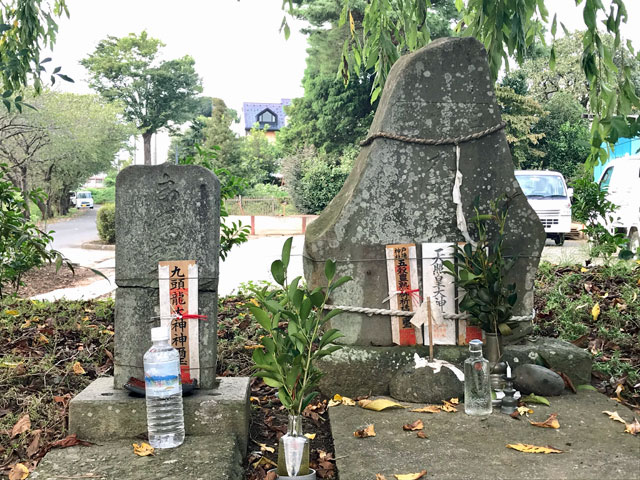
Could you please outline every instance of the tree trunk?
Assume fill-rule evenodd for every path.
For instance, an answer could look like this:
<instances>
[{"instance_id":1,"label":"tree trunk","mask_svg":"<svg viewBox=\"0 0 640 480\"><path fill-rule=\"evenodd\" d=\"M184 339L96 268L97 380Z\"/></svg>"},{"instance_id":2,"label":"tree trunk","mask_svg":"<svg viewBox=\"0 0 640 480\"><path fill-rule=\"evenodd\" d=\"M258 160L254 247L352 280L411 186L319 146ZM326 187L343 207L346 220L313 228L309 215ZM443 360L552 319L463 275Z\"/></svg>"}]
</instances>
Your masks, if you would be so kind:
<instances>
[{"instance_id":1,"label":"tree trunk","mask_svg":"<svg viewBox=\"0 0 640 480\"><path fill-rule=\"evenodd\" d=\"M20 187L24 201L25 201L24 205L25 205L23 213L24 218L30 219L29 192L28 188L27 171L27 166L25 165L19 168L21 177L19 181L20 181Z\"/></svg>"},{"instance_id":2,"label":"tree trunk","mask_svg":"<svg viewBox=\"0 0 640 480\"><path fill-rule=\"evenodd\" d=\"M144 149L144 165L151 165L151 143L152 133L148 132L144 132L142 136L143 137Z\"/></svg>"}]
</instances>

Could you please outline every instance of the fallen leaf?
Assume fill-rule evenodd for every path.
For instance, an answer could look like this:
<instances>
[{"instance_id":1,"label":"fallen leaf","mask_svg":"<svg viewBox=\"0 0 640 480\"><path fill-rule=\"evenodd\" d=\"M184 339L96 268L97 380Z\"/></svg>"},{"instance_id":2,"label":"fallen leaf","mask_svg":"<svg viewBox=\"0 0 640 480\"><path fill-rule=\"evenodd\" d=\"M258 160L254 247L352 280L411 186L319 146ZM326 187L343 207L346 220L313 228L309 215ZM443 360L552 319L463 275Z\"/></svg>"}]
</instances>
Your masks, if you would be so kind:
<instances>
[{"instance_id":1,"label":"fallen leaf","mask_svg":"<svg viewBox=\"0 0 640 480\"><path fill-rule=\"evenodd\" d=\"M455 397L454 397L450 399L449 402L450 403L454 405L458 405L459 403L459 399Z\"/></svg>"},{"instance_id":2,"label":"fallen leaf","mask_svg":"<svg viewBox=\"0 0 640 480\"><path fill-rule=\"evenodd\" d=\"M27 456L29 457L33 457L40 450L40 446L41 430L36 430L32 432L33 438L26 450Z\"/></svg>"},{"instance_id":3,"label":"fallen leaf","mask_svg":"<svg viewBox=\"0 0 640 480\"><path fill-rule=\"evenodd\" d=\"M419 438L426 439L427 437L423 430L421 430L417 432L417 437Z\"/></svg>"},{"instance_id":4,"label":"fallen leaf","mask_svg":"<svg viewBox=\"0 0 640 480\"><path fill-rule=\"evenodd\" d=\"M273 470L272 470L268 472L265 478L265 480L277 480L277 472Z\"/></svg>"},{"instance_id":5,"label":"fallen leaf","mask_svg":"<svg viewBox=\"0 0 640 480\"><path fill-rule=\"evenodd\" d=\"M424 426L423 421L419 419L410 424L404 424L402 428L407 431L423 430Z\"/></svg>"},{"instance_id":6,"label":"fallen leaf","mask_svg":"<svg viewBox=\"0 0 640 480\"><path fill-rule=\"evenodd\" d=\"M560 428L560 425L558 420L557 419L557 415L556 413L552 413L544 422L534 422L530 421L531 425L538 427L547 428L552 428L556 429Z\"/></svg>"},{"instance_id":7,"label":"fallen leaf","mask_svg":"<svg viewBox=\"0 0 640 480\"><path fill-rule=\"evenodd\" d=\"M99 333L101 333L110 335L114 335L115 332L110 330L104 329Z\"/></svg>"},{"instance_id":8,"label":"fallen leaf","mask_svg":"<svg viewBox=\"0 0 640 480\"><path fill-rule=\"evenodd\" d=\"M250 396L249 398L250 402L253 402L260 403L260 399L259 398L254 396Z\"/></svg>"},{"instance_id":9,"label":"fallen leaf","mask_svg":"<svg viewBox=\"0 0 640 480\"><path fill-rule=\"evenodd\" d=\"M83 316L81 320L85 322L89 320L89 316Z\"/></svg>"},{"instance_id":10,"label":"fallen leaf","mask_svg":"<svg viewBox=\"0 0 640 480\"><path fill-rule=\"evenodd\" d=\"M374 426L375 425L371 424L367 426L354 432L354 437L361 438L373 437L377 435L376 434L374 430Z\"/></svg>"},{"instance_id":11,"label":"fallen leaf","mask_svg":"<svg viewBox=\"0 0 640 480\"><path fill-rule=\"evenodd\" d=\"M39 334L38 341L43 344L47 344L49 343L49 339L43 334Z\"/></svg>"},{"instance_id":12,"label":"fallen leaf","mask_svg":"<svg viewBox=\"0 0 640 480\"><path fill-rule=\"evenodd\" d=\"M147 443L142 442L144 443L138 444L135 443L133 444L134 454L140 456L145 456L154 455L154 448L152 447Z\"/></svg>"},{"instance_id":13,"label":"fallen leaf","mask_svg":"<svg viewBox=\"0 0 640 480\"><path fill-rule=\"evenodd\" d=\"M334 395L334 400L338 401L342 404L348 406L355 406L356 402L350 398L348 397L343 397L338 394Z\"/></svg>"},{"instance_id":14,"label":"fallen leaf","mask_svg":"<svg viewBox=\"0 0 640 480\"><path fill-rule=\"evenodd\" d=\"M23 463L18 463L13 466L9 472L8 477L9 480L22 480L26 479L29 475L29 470Z\"/></svg>"},{"instance_id":15,"label":"fallen leaf","mask_svg":"<svg viewBox=\"0 0 640 480\"><path fill-rule=\"evenodd\" d=\"M56 441L48 445L47 449L56 448L66 448L78 445L87 446L93 445L91 442L80 440L77 438L76 434L71 434L66 437L62 439Z\"/></svg>"},{"instance_id":16,"label":"fallen leaf","mask_svg":"<svg viewBox=\"0 0 640 480\"><path fill-rule=\"evenodd\" d=\"M422 478L427 472L426 470L422 470L422 471L418 473L404 474L394 474L397 480L416 480Z\"/></svg>"},{"instance_id":17,"label":"fallen leaf","mask_svg":"<svg viewBox=\"0 0 640 480\"><path fill-rule=\"evenodd\" d=\"M585 273L589 271L587 268L583 267L581 267L580 271L583 273Z\"/></svg>"},{"instance_id":18,"label":"fallen leaf","mask_svg":"<svg viewBox=\"0 0 640 480\"><path fill-rule=\"evenodd\" d=\"M258 460L251 465L255 468L256 468L261 465L265 465L275 467L277 468L277 464L268 458L263 456Z\"/></svg>"},{"instance_id":19,"label":"fallen leaf","mask_svg":"<svg viewBox=\"0 0 640 480\"><path fill-rule=\"evenodd\" d=\"M597 391L597 389L591 385L587 384L584 384L576 386L576 390L580 391L582 390L593 391Z\"/></svg>"},{"instance_id":20,"label":"fallen leaf","mask_svg":"<svg viewBox=\"0 0 640 480\"><path fill-rule=\"evenodd\" d=\"M622 401L621 393L624 389L623 383L622 385L621 383L617 385L615 392L618 400L621 401Z\"/></svg>"},{"instance_id":21,"label":"fallen leaf","mask_svg":"<svg viewBox=\"0 0 640 480\"><path fill-rule=\"evenodd\" d=\"M254 350L259 349L265 347L261 344L257 344L255 345L246 345L245 344L244 349L249 350Z\"/></svg>"},{"instance_id":22,"label":"fallen leaf","mask_svg":"<svg viewBox=\"0 0 640 480\"><path fill-rule=\"evenodd\" d=\"M440 406L438 405L427 405L427 406L415 409L411 409L410 411L412 412L423 413L440 413L442 410Z\"/></svg>"},{"instance_id":23,"label":"fallen leaf","mask_svg":"<svg viewBox=\"0 0 640 480\"><path fill-rule=\"evenodd\" d=\"M621 418L617 412L609 411L603 411L602 413L609 415L609 418L615 421L617 421L626 425L626 422Z\"/></svg>"},{"instance_id":24,"label":"fallen leaf","mask_svg":"<svg viewBox=\"0 0 640 480\"><path fill-rule=\"evenodd\" d=\"M568 375L567 375L563 372L553 370L559 375L560 375L564 382L565 386L565 388L569 388L576 395L577 391L571 380Z\"/></svg>"},{"instance_id":25,"label":"fallen leaf","mask_svg":"<svg viewBox=\"0 0 640 480\"><path fill-rule=\"evenodd\" d=\"M376 479L374 480L387 480L385 476L381 474L376 474Z\"/></svg>"},{"instance_id":26,"label":"fallen leaf","mask_svg":"<svg viewBox=\"0 0 640 480\"><path fill-rule=\"evenodd\" d=\"M443 401L443 405L441 408L442 411L447 412L457 412L457 410L455 406L449 402L445 401Z\"/></svg>"},{"instance_id":27,"label":"fallen leaf","mask_svg":"<svg viewBox=\"0 0 640 480\"><path fill-rule=\"evenodd\" d=\"M634 418L634 422L630 423L631 424L626 424L625 433L629 433L633 435L640 433L640 424L637 419L638 418Z\"/></svg>"},{"instance_id":28,"label":"fallen leaf","mask_svg":"<svg viewBox=\"0 0 640 480\"><path fill-rule=\"evenodd\" d=\"M19 419L15 424L12 429L10 438L12 439L24 432L28 431L31 427L30 419L29 414L26 414L19 418Z\"/></svg>"},{"instance_id":29,"label":"fallen leaf","mask_svg":"<svg viewBox=\"0 0 640 480\"><path fill-rule=\"evenodd\" d=\"M535 395L533 393L521 398L521 401L525 403L532 403L543 404L549 406L551 406L550 405L549 401L545 398L544 397Z\"/></svg>"},{"instance_id":30,"label":"fallen leaf","mask_svg":"<svg viewBox=\"0 0 640 480\"><path fill-rule=\"evenodd\" d=\"M341 402L335 401L333 400L329 400L327 406L328 408L333 407L340 405L341 405Z\"/></svg>"},{"instance_id":31,"label":"fallen leaf","mask_svg":"<svg viewBox=\"0 0 640 480\"><path fill-rule=\"evenodd\" d=\"M593 307L591 313L594 321L597 321L598 317L600 313L600 307L599 303L596 303Z\"/></svg>"},{"instance_id":32,"label":"fallen leaf","mask_svg":"<svg viewBox=\"0 0 640 480\"><path fill-rule=\"evenodd\" d=\"M520 416L524 415L528 415L534 413L534 411L528 407L524 406L520 406L522 407L518 407L516 411L517 411Z\"/></svg>"},{"instance_id":33,"label":"fallen leaf","mask_svg":"<svg viewBox=\"0 0 640 480\"><path fill-rule=\"evenodd\" d=\"M314 440L316 436L316 433L307 433L303 435L310 440Z\"/></svg>"},{"instance_id":34,"label":"fallen leaf","mask_svg":"<svg viewBox=\"0 0 640 480\"><path fill-rule=\"evenodd\" d=\"M19 312L16 310L6 310L5 313L9 315L15 316L19 315ZM19 463L18 465L20 465Z\"/></svg>"},{"instance_id":35,"label":"fallen leaf","mask_svg":"<svg viewBox=\"0 0 640 480\"><path fill-rule=\"evenodd\" d=\"M360 400L358 403L359 406L365 409L376 411L381 411L388 408L405 408L404 406L393 401L386 399L382 399L370 400Z\"/></svg>"},{"instance_id":36,"label":"fallen leaf","mask_svg":"<svg viewBox=\"0 0 640 480\"><path fill-rule=\"evenodd\" d=\"M538 446L527 444L518 443L520 444L509 444L505 447L519 451L527 453L542 453L546 454L553 453L563 453L563 451L550 446Z\"/></svg>"},{"instance_id":37,"label":"fallen leaf","mask_svg":"<svg viewBox=\"0 0 640 480\"><path fill-rule=\"evenodd\" d=\"M73 365L73 372L78 375L82 375L86 373L82 366L80 362L76 361Z\"/></svg>"},{"instance_id":38,"label":"fallen leaf","mask_svg":"<svg viewBox=\"0 0 640 480\"><path fill-rule=\"evenodd\" d=\"M260 446L261 452L266 452L264 451L271 453L275 453L275 449L272 447L270 447L263 443L259 443L258 445Z\"/></svg>"}]
</instances>

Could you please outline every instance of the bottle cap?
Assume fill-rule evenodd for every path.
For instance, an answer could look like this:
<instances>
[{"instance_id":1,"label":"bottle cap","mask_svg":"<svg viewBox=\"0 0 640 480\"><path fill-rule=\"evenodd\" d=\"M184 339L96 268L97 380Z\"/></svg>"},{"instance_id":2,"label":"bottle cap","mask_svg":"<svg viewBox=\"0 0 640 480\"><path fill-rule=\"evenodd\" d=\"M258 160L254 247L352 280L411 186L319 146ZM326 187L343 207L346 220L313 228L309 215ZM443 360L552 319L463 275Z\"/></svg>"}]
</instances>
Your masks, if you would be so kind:
<instances>
[{"instance_id":1,"label":"bottle cap","mask_svg":"<svg viewBox=\"0 0 640 480\"><path fill-rule=\"evenodd\" d=\"M169 327L157 327L151 329L151 338L152 342L168 340L170 339L170 331Z\"/></svg>"},{"instance_id":2,"label":"bottle cap","mask_svg":"<svg viewBox=\"0 0 640 480\"><path fill-rule=\"evenodd\" d=\"M474 352L481 352L483 343L480 339L474 339L469 342L469 351Z\"/></svg>"}]
</instances>

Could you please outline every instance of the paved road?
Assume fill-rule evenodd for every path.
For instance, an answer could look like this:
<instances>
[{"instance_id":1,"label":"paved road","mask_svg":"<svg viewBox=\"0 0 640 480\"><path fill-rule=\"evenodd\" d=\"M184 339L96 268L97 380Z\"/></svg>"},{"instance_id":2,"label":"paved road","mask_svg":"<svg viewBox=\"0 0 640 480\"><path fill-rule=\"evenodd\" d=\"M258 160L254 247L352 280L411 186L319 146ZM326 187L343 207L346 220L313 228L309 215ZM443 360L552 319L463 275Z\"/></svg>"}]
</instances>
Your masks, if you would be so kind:
<instances>
[{"instance_id":1,"label":"paved road","mask_svg":"<svg viewBox=\"0 0 640 480\"><path fill-rule=\"evenodd\" d=\"M53 248L57 250L68 248L78 248L81 244L93 240L99 239L96 224L96 220L98 207L92 209L85 209L71 219L59 221L47 226L47 230L54 230L53 237L54 237Z\"/></svg>"}]
</instances>

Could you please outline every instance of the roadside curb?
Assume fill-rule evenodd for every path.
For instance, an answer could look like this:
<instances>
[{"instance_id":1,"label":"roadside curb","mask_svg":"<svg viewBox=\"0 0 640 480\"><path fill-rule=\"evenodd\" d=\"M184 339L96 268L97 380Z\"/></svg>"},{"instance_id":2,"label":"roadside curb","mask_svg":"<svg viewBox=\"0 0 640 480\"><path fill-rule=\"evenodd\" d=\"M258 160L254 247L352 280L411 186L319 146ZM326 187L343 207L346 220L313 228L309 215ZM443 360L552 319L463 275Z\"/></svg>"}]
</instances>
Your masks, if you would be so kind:
<instances>
[{"instance_id":1,"label":"roadside curb","mask_svg":"<svg viewBox=\"0 0 640 480\"><path fill-rule=\"evenodd\" d=\"M115 245L105 244L93 242L84 242L86 243L82 243L80 247L83 249L96 250L110 250L114 251L115 249Z\"/></svg>"}]
</instances>

